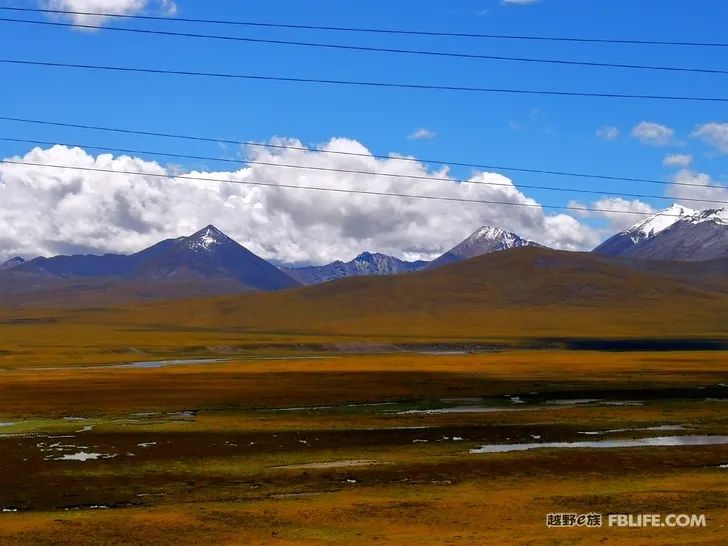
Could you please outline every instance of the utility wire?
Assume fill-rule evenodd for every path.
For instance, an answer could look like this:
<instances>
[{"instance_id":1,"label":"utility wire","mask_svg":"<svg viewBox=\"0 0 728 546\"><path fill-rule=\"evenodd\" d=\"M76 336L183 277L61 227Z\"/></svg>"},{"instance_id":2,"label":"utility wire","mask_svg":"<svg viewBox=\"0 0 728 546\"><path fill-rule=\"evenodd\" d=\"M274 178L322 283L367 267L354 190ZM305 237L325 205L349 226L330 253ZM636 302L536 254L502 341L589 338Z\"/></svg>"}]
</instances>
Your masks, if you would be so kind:
<instances>
[{"instance_id":1,"label":"utility wire","mask_svg":"<svg viewBox=\"0 0 728 546\"><path fill-rule=\"evenodd\" d=\"M712 47L728 47L728 42L706 42L628 39L557 36L523 35L430 31L411 29L392 29L365 27L354 27L294 24L290 23L277 23L243 20L230 20L172 17L131 14L119 14L108 12L94 12L70 10L27 8L4 6L0 6L0 10L16 12L90 16L135 20L161 21L177 23L196 23L265 28L278 28L308 30L317 30L356 33L368 33L398 35L489 39L563 42L617 44L667 46Z\"/></svg>"},{"instance_id":2,"label":"utility wire","mask_svg":"<svg viewBox=\"0 0 728 546\"><path fill-rule=\"evenodd\" d=\"M726 103L728 97L707 97L629 94L624 93L586 92L543 90L475 87L448 85L439 85L393 82L325 79L294 77L270 76L265 75L191 71L124 66L98 65L10 59L0 59L2 64L65 68L134 73L159 74L181 76L205 77L262 81L274 81L290 83L307 83L376 88L392 88L484 93L581 97L623 99L637 99Z\"/></svg>"},{"instance_id":3,"label":"utility wire","mask_svg":"<svg viewBox=\"0 0 728 546\"><path fill-rule=\"evenodd\" d=\"M266 166L334 173L351 174L402 179L407 179L487 186L506 187L514 187L514 184L503 182L490 182L436 177L432 176L399 174L336 168L288 164L250 160L242 160L183 154L145 150L118 148L77 143L66 143L5 137L0 137L0 141L7 142L54 146L59 145L102 151L110 151L119 153L152 155L176 158L210 161L246 165ZM626 197L648 199L656 199L672 201L674 197L643 194L625 193L610 193L602 191L554 186L519 184L515 186L520 189L533 189L560 192L568 192L615 197ZM728 201L693 198L680 198L684 201L728 205Z\"/></svg>"},{"instance_id":4,"label":"utility wire","mask_svg":"<svg viewBox=\"0 0 728 546\"><path fill-rule=\"evenodd\" d=\"M390 53L436 57L457 58L476 60L488 60L590 67L646 70L691 73L720 74L728 74L728 70L718 69L649 65L639 65L623 63L611 63L591 61L580 61L564 59L553 59L503 56L468 53L391 48L297 41L243 37L143 29L117 27L105 25L104 30L120 32L192 38L212 39L241 42L296 46L302 47L357 51L381 53ZM0 22L22 23L60 27L67 27L97 30L99 26L77 23L68 23L49 21L16 19L0 17Z\"/></svg>"},{"instance_id":5,"label":"utility wire","mask_svg":"<svg viewBox=\"0 0 728 546\"><path fill-rule=\"evenodd\" d=\"M484 170L496 170L560 176L612 181L644 183L718 189L726 189L720 185L707 185L692 183L674 182L652 179L606 175L516 167L500 165L461 162L403 156L393 156L356 152L349 152L322 148L243 141L178 134L136 130L90 125L67 123L16 117L0 116L0 121L7 121L45 126L50 126L126 134L167 138L201 142L257 147L269 149L291 150L372 159L435 164L449 167L451 166Z\"/></svg>"},{"instance_id":6,"label":"utility wire","mask_svg":"<svg viewBox=\"0 0 728 546\"><path fill-rule=\"evenodd\" d=\"M413 199L467 203L497 205L585 212L597 212L607 214L626 214L644 216L650 216L654 213L625 210L619 210L569 205L562 206L556 205L545 205L534 203L516 203L504 201L497 201L417 194L406 194L390 192L301 185L273 183L245 180L222 180L215 178L184 175L178 175L132 171L122 171L111 169L52 164L2 159L0 163L10 165L60 169L67 169L76 171L160 178L172 180L201 181L220 183L228 183L252 186L275 187L285 189L293 189L363 195L395 197ZM661 216L681 217L680 215L674 214L660 213Z\"/></svg>"}]
</instances>

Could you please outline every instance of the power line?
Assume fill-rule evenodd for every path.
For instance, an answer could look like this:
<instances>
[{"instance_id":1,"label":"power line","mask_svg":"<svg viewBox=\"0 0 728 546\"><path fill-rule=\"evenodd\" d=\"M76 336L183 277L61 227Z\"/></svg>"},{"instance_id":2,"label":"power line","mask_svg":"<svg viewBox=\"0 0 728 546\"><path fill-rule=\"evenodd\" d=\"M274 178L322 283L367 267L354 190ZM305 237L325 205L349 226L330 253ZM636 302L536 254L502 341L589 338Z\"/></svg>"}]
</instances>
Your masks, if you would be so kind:
<instances>
[{"instance_id":1,"label":"power line","mask_svg":"<svg viewBox=\"0 0 728 546\"><path fill-rule=\"evenodd\" d=\"M5 137L0 137L0 141L54 146L59 145L102 151L111 151L120 153L162 156L177 158L220 162L247 165L253 165L316 171L322 172L363 175L370 176L429 181L502 187L514 187L512 183L504 183L445 178L430 176L393 173L386 173L337 168L276 163L251 160L240 160L145 150L118 148L77 143L66 143ZM568 192L615 197L626 197L647 199L674 200L674 197L643 194L627 193L611 193L602 191L570 188L555 186L549 186L518 184L516 188L563 192ZM680 198L684 201L728 205L728 201L693 198ZM702 185L694 184L694 186L706 188Z\"/></svg>"},{"instance_id":2,"label":"power line","mask_svg":"<svg viewBox=\"0 0 728 546\"><path fill-rule=\"evenodd\" d=\"M67 63L13 59L0 59L0 63L6 64L63 68L81 69L130 73L162 74L167 75L220 78L225 79L239 79L259 81L274 81L290 83L306 83L377 88L393 88L446 91L507 94L561 96L578 97L625 99L637 99L709 102L723 103L728 102L728 97L709 97L648 95L617 93L605 93L541 90L475 87L448 85L438 85L373 81L324 79L310 78L210 72L203 72L122 66L95 65L76 63Z\"/></svg>"},{"instance_id":3,"label":"power line","mask_svg":"<svg viewBox=\"0 0 728 546\"><path fill-rule=\"evenodd\" d=\"M4 116L0 116L0 121L7 121L45 126L50 126L126 134L167 138L201 142L257 147L269 149L291 150L362 158L421 163L468 168L483 170L496 170L534 174L541 174L600 180L657 184L716 189L726 189L720 185L709 185L681 182L674 182L652 179L629 177L529 168L523 168L492 164L473 163L401 156L390 156L386 155L325 149L321 148L225 139L159 132L146 131L80 124L57 122L42 120Z\"/></svg>"},{"instance_id":4,"label":"power line","mask_svg":"<svg viewBox=\"0 0 728 546\"><path fill-rule=\"evenodd\" d=\"M4 164L45 168L64 169L86 172L96 172L110 174L120 174L132 176L150 177L174 180L202 181L220 183L228 183L253 186L275 187L285 189L295 189L374 196L397 197L401 198L465 203L484 204L573 211L582 212L597 212L607 214L627 214L643 216L649 216L654 213L625 210L606 209L571 205L545 205L534 203L520 203L452 197L417 194L407 194L368 190L360 190L315 186L273 183L245 180L222 180L214 178L184 175L178 175L132 171L122 171L111 169L40 163L2 159L0 163ZM659 213L663 216L680 217L680 215Z\"/></svg>"},{"instance_id":5,"label":"power line","mask_svg":"<svg viewBox=\"0 0 728 546\"><path fill-rule=\"evenodd\" d=\"M2 6L0 10L19 12L106 17L112 17L121 19L210 24L266 28L277 28L307 30L318 30L338 32L385 34L396 35L491 39L588 43L665 46L712 47L728 47L728 42L706 42L628 39L574 37L564 36L518 35L475 33L432 31L409 29L390 29L367 27L352 27L261 22L255 21L209 19L123 14L119 14L107 12L93 12L69 10L26 8Z\"/></svg>"},{"instance_id":6,"label":"power line","mask_svg":"<svg viewBox=\"0 0 728 546\"><path fill-rule=\"evenodd\" d=\"M105 25L103 30L131 33L207 39L304 47L382 53L391 53L434 57L457 58L476 60L488 60L590 67L601 68L611 68L710 74L728 74L728 70L718 69L648 65L639 65L623 63L611 63L591 61L580 61L564 59L552 59L490 55L469 53L362 46L313 42L295 41L244 37L169 31L117 27ZM98 29L98 26L78 23L68 23L49 21L0 18L0 22L7 22L88 29Z\"/></svg>"}]
</instances>

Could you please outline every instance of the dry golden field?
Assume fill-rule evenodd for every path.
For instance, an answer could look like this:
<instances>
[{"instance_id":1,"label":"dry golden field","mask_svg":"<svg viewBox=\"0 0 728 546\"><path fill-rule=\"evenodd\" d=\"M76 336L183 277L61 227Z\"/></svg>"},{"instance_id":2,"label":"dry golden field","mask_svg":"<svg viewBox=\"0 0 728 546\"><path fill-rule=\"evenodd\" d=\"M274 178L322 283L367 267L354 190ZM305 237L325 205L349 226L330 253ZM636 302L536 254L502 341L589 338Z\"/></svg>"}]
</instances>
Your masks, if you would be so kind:
<instances>
[{"instance_id":1,"label":"dry golden field","mask_svg":"<svg viewBox=\"0 0 728 546\"><path fill-rule=\"evenodd\" d=\"M17 365L4 360L0 390L1 454L0 507L18 511L0 513L1 544L611 544L724 544L728 539L728 473L727 445L598 449L545 449L500 453L470 453L483 444L626 439L662 436L728 434L727 394L728 352L611 352L516 350L471 354L325 354L291 350L277 358L267 349L259 354L228 355L226 362L146 368L117 368L101 365L108 352L89 350L78 365L69 361L41 367L34 357ZM706 528L546 528L545 519L548 512L700 513L707 516ZM99 454L94 460L72 460L76 453ZM138 355L137 360L160 360L160 355Z\"/></svg>"}]
</instances>

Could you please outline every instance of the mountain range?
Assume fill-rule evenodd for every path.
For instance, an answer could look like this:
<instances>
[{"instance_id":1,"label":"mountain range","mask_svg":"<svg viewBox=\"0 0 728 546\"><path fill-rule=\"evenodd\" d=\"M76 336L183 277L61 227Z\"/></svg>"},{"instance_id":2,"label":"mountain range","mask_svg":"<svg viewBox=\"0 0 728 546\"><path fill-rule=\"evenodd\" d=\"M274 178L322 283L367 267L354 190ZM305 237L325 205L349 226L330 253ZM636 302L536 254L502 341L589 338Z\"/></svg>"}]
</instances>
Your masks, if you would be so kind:
<instances>
[{"instance_id":1,"label":"mountain range","mask_svg":"<svg viewBox=\"0 0 728 546\"><path fill-rule=\"evenodd\" d=\"M81 301L95 302L101 300L108 303L160 299L199 297L250 291L271 291L304 285L319 284L346 277L383 276L407 273L465 260L476 256L523 246L538 246L512 233L490 226L481 227L461 243L430 263L423 261L410 262L379 253L363 252L349 262L337 261L325 265L291 268L277 267L251 252L210 224L190 236L166 240L131 255L114 254L41 257L26 261L19 257L11 259L0 266L0 303L11 305L55 304L74 305Z\"/></svg>"},{"instance_id":2,"label":"mountain range","mask_svg":"<svg viewBox=\"0 0 728 546\"><path fill-rule=\"evenodd\" d=\"M235 294L184 301L172 299L99 310L84 320L116 322L131 314L135 322L150 325L168 324L200 332L213 331L255 332L268 341L276 336L329 340L339 345L356 339L395 345L410 340L421 344L442 339L463 341L555 338L640 339L725 339L728 325L728 258L706 262L670 262L607 257L592 253L561 251L546 248L526 247L497 252L441 267L399 275L348 277L320 284L282 291ZM78 321L83 314L58 310L56 315Z\"/></svg>"},{"instance_id":3,"label":"mountain range","mask_svg":"<svg viewBox=\"0 0 728 546\"><path fill-rule=\"evenodd\" d=\"M16 258L3 265L1 294L45 291L72 286L76 289L95 288L99 286L136 287L144 292L153 292L169 287L171 292L180 291L179 296L188 296L254 290L275 290L299 286L298 282L276 267L248 250L213 226L210 225L189 236L165 240L141 251L130 255L119 254L59 256L49 258L41 257L26 261Z\"/></svg>"},{"instance_id":4,"label":"mountain range","mask_svg":"<svg viewBox=\"0 0 728 546\"><path fill-rule=\"evenodd\" d=\"M676 204L637 223L631 227L613 236L593 250L596 254L643 259L649 259L691 261L702 261L728 256L728 208L697 211Z\"/></svg>"},{"instance_id":5,"label":"mountain range","mask_svg":"<svg viewBox=\"0 0 728 546\"><path fill-rule=\"evenodd\" d=\"M421 261L408 262L385 254L364 252L349 262L336 261L322 266L313 266L293 268L286 271L303 284L315 284L349 276L389 275L416 271L425 268L430 269L498 251L527 246L541 246L526 240L515 234L493 226L482 226L460 243L431 262Z\"/></svg>"},{"instance_id":6,"label":"mountain range","mask_svg":"<svg viewBox=\"0 0 728 546\"><path fill-rule=\"evenodd\" d=\"M158 299L203 296L251 291L269 291L323 283L346 277L386 276L434 269L493 253L518 249L543 247L518 235L493 226L482 226L460 243L429 263L423 261L409 262L384 254L364 252L349 262L337 261L325 265L289 268L277 267L251 252L210 224L190 236L166 240L131 255L112 254L41 257L26 261L18 256L0 265L0 301L21 304L30 300L55 301L62 295L71 300L83 294L104 294L112 300ZM702 261L728 257L728 209L695 211L677 204L639 222L602 243L592 252L606 257L630 260L629 268L646 272L654 269L649 262L655 260ZM712 271L716 268L706 266L704 271Z\"/></svg>"},{"instance_id":7,"label":"mountain range","mask_svg":"<svg viewBox=\"0 0 728 546\"><path fill-rule=\"evenodd\" d=\"M390 275L416 271L426 265L427 261L418 261L412 262L404 261L394 257L379 253L363 252L349 262L337 261L321 266L312 266L287 269L287 273L302 284L316 284L340 278L353 276Z\"/></svg>"}]
</instances>

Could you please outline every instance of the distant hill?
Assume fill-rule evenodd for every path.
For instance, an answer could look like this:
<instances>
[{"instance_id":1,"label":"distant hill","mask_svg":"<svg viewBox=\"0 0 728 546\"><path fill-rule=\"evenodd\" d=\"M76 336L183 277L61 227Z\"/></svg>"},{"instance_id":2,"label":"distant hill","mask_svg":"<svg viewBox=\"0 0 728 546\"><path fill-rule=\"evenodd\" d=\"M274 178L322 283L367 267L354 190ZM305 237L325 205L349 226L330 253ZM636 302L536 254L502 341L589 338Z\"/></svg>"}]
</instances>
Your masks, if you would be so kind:
<instances>
[{"instance_id":1,"label":"distant hill","mask_svg":"<svg viewBox=\"0 0 728 546\"><path fill-rule=\"evenodd\" d=\"M178 318L191 327L248 329L290 334L351 336L356 338L417 339L443 338L456 339L532 338L542 336L647 336L670 337L711 336L724 337L728 331L728 260L698 263L649 262L605 257L588 253L564 252L541 248L518 248L478 257L436 269L428 269L406 275L353 277L279 293L261 293L211 298L193 302L162 302L144 307L143 315L162 322ZM184 310L192 304L195 316L186 316Z\"/></svg>"},{"instance_id":2,"label":"distant hill","mask_svg":"<svg viewBox=\"0 0 728 546\"><path fill-rule=\"evenodd\" d=\"M624 231L615 235L593 250L598 254L643 259L695 261L708 260L728 256L728 208L697 211L676 204L671 207L641 221Z\"/></svg>"},{"instance_id":3,"label":"distant hill","mask_svg":"<svg viewBox=\"0 0 728 546\"><path fill-rule=\"evenodd\" d=\"M426 261L407 262L385 254L365 252L357 256L349 262L337 261L324 265L292 268L288 270L294 278L305 284L316 284L350 276L389 275L415 271L426 265Z\"/></svg>"},{"instance_id":4,"label":"distant hill","mask_svg":"<svg viewBox=\"0 0 728 546\"><path fill-rule=\"evenodd\" d=\"M493 226L483 226L477 230L456 246L446 252L442 255L425 266L428 269L433 269L447 264L454 263L475 257L514 248L529 247L540 247L537 243L522 238L516 234Z\"/></svg>"}]
</instances>

